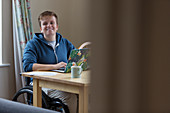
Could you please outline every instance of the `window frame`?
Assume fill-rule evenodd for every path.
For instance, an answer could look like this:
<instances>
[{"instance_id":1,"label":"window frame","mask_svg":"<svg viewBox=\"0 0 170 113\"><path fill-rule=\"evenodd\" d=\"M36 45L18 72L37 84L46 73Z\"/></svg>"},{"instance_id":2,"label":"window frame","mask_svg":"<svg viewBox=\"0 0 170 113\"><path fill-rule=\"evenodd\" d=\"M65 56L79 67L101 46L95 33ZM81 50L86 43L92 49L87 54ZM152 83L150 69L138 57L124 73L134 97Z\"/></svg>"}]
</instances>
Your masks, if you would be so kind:
<instances>
[{"instance_id":1,"label":"window frame","mask_svg":"<svg viewBox=\"0 0 170 113\"><path fill-rule=\"evenodd\" d=\"M2 64L2 0L0 0L0 64Z\"/></svg>"}]
</instances>

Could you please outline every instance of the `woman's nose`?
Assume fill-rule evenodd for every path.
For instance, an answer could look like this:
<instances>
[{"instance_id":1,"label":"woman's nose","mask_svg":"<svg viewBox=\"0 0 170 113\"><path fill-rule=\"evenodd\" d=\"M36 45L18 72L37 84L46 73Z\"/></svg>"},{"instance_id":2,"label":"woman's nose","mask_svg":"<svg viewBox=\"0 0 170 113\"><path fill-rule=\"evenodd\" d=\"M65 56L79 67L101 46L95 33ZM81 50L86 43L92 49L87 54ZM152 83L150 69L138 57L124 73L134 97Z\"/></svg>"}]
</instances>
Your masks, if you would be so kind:
<instances>
[{"instance_id":1,"label":"woman's nose","mask_svg":"<svg viewBox=\"0 0 170 113\"><path fill-rule=\"evenodd\" d=\"M47 27L51 27L51 24L49 23L48 22Z\"/></svg>"}]
</instances>

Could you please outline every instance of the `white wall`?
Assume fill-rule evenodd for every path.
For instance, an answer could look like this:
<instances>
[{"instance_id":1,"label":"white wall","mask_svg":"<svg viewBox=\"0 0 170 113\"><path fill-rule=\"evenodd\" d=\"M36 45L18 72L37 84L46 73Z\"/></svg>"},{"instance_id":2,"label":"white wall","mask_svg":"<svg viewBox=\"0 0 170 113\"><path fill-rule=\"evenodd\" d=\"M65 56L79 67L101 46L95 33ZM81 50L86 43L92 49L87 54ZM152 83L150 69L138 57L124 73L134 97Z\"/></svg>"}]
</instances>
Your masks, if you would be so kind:
<instances>
[{"instance_id":1,"label":"white wall","mask_svg":"<svg viewBox=\"0 0 170 113\"><path fill-rule=\"evenodd\" d=\"M3 48L2 52L3 56L2 55L3 63L6 63L11 65L8 67L0 67L0 98L2 98L11 99L13 96L15 92L15 84L14 73L13 56L13 49L12 26L12 12L11 14L12 8L11 10L12 1L10 0L2 0L3 11L2 22L3 20L2 27L2 31L3 29L2 36L2 50Z\"/></svg>"},{"instance_id":2,"label":"white wall","mask_svg":"<svg viewBox=\"0 0 170 113\"><path fill-rule=\"evenodd\" d=\"M89 22L89 10L90 12L89 5L89 0L49 0L31 0L31 9L33 25L34 32L40 32L38 22L38 17L40 13L46 10L49 10L54 12L58 15L59 21L59 30L58 32L62 34L62 36L68 39L77 47L82 43L85 41L87 41L91 38L88 34L90 33L87 33Z\"/></svg>"}]
</instances>

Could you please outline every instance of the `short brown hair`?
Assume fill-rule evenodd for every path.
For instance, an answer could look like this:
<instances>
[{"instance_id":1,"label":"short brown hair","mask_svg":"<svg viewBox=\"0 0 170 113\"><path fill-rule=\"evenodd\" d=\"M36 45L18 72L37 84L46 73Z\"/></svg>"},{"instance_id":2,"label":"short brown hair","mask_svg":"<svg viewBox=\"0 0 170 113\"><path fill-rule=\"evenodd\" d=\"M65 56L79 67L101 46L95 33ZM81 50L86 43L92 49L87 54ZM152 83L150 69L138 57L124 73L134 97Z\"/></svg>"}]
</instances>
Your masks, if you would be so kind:
<instances>
[{"instance_id":1,"label":"short brown hair","mask_svg":"<svg viewBox=\"0 0 170 113\"><path fill-rule=\"evenodd\" d=\"M46 16L54 16L56 18L56 22L58 26L58 18L56 14L54 12L50 11L45 11L41 13L38 18L39 25L41 28L41 19Z\"/></svg>"}]
</instances>

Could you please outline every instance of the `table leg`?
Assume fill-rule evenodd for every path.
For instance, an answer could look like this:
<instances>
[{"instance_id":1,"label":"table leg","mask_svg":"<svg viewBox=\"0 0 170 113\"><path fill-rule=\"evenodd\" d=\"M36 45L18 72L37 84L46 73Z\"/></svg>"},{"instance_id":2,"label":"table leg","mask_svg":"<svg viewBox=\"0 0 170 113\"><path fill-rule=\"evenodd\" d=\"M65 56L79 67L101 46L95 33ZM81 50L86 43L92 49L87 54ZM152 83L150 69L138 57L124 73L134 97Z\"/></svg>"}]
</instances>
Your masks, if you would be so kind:
<instances>
[{"instance_id":1,"label":"table leg","mask_svg":"<svg viewBox=\"0 0 170 113\"><path fill-rule=\"evenodd\" d=\"M86 87L82 87L84 88L80 88L79 99L79 113L88 113L88 88Z\"/></svg>"},{"instance_id":2,"label":"table leg","mask_svg":"<svg viewBox=\"0 0 170 113\"><path fill-rule=\"evenodd\" d=\"M88 113L89 107L88 109L89 101L89 95L88 88L86 87L84 87L84 113Z\"/></svg>"},{"instance_id":3,"label":"table leg","mask_svg":"<svg viewBox=\"0 0 170 113\"><path fill-rule=\"evenodd\" d=\"M33 106L40 107L42 107L42 90L40 86L39 88L39 80L35 79L33 79Z\"/></svg>"}]
</instances>

